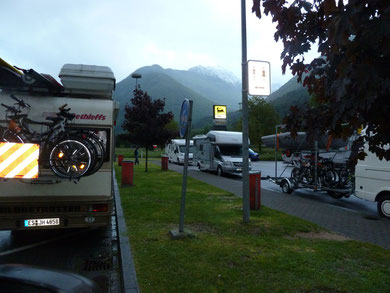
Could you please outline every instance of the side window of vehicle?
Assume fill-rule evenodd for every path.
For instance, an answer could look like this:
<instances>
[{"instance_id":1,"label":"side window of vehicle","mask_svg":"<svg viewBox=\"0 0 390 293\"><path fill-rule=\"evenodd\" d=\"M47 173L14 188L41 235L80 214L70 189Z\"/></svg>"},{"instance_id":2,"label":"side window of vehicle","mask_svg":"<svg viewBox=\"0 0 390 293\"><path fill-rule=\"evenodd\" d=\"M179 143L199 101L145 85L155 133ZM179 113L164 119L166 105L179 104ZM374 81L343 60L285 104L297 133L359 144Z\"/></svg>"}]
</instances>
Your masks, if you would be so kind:
<instances>
[{"instance_id":1,"label":"side window of vehicle","mask_svg":"<svg viewBox=\"0 0 390 293\"><path fill-rule=\"evenodd\" d=\"M222 159L219 149L215 149L215 154L214 155L216 159L221 160L222 160Z\"/></svg>"},{"instance_id":2,"label":"side window of vehicle","mask_svg":"<svg viewBox=\"0 0 390 293\"><path fill-rule=\"evenodd\" d=\"M203 145L202 143L199 147L199 150L202 151L203 151Z\"/></svg>"}]
</instances>

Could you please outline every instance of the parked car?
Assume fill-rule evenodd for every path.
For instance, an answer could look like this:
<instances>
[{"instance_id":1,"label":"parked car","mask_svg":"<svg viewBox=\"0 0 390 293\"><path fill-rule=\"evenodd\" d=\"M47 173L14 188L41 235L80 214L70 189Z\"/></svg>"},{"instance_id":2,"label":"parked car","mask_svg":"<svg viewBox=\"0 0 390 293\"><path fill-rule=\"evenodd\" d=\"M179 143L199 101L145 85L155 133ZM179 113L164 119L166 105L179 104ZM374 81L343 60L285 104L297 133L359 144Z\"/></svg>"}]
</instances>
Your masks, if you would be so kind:
<instances>
[{"instance_id":1,"label":"parked car","mask_svg":"<svg viewBox=\"0 0 390 293\"><path fill-rule=\"evenodd\" d=\"M259 159L259 154L254 151L250 148L248 149L249 153L249 158L253 161L258 161Z\"/></svg>"}]
</instances>

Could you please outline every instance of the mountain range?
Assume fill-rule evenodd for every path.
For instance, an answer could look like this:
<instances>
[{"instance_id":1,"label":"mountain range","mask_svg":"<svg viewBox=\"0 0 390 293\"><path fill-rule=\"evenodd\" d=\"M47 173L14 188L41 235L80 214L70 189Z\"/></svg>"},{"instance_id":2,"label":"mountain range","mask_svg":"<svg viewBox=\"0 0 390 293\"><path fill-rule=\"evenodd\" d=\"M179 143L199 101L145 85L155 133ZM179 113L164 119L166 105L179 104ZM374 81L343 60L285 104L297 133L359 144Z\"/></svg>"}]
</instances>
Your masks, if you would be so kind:
<instances>
[{"instance_id":1,"label":"mountain range","mask_svg":"<svg viewBox=\"0 0 390 293\"><path fill-rule=\"evenodd\" d=\"M307 88L303 87L301 83L298 83L296 75L286 83L277 90L270 95L266 100L267 102L271 103L282 119L288 113L292 105L299 107L303 105L304 103L309 101L310 97L309 92L308 94Z\"/></svg>"},{"instance_id":2,"label":"mountain range","mask_svg":"<svg viewBox=\"0 0 390 293\"><path fill-rule=\"evenodd\" d=\"M228 122L239 119L242 113L238 112L242 98L241 89L241 81L233 74L221 68L198 66L185 70L165 69L158 65L152 65L139 68L133 73L137 73L142 76L137 81L143 91L145 91L154 99L165 99L165 111L172 111L177 122L180 114L182 101L186 98L193 100L193 128L202 128L208 125L212 124L212 106L216 104L219 105L227 105L228 115ZM284 117L288 112L291 105L301 105L309 99L309 95L306 89L301 84L297 83L297 78L294 77L270 95L266 100L272 104L281 117ZM136 81L130 75L116 84L116 89L114 93L114 99L120 103L120 107L116 129L117 134L123 131L121 127L124 117L124 107L131 102Z\"/></svg>"},{"instance_id":3,"label":"mountain range","mask_svg":"<svg viewBox=\"0 0 390 293\"><path fill-rule=\"evenodd\" d=\"M184 70L165 69L158 65L153 65L137 69L135 73L141 74L142 78L138 79L138 83L143 91L145 91L153 98L165 99L165 110L173 112L176 122L180 114L182 101L186 98L193 100L193 126L200 128L212 123L212 106L215 104L227 105L228 112L234 112L238 110L241 99L241 84L237 77L227 71L206 67L199 66ZM120 107L117 131L121 132L121 126L123 122L124 106L129 103L133 95L133 91L135 87L135 80L129 75L128 77L116 84L116 89L114 93L114 99L120 103Z\"/></svg>"}]
</instances>

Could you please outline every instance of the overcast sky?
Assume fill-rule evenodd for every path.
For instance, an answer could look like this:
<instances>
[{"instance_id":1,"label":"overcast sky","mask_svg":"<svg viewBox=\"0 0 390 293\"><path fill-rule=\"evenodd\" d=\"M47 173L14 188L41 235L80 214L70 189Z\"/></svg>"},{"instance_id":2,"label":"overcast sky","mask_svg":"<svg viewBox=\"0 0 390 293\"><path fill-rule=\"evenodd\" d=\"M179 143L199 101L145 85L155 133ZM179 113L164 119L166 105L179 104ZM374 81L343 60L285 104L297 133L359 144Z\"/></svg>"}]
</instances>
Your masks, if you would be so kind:
<instances>
[{"instance_id":1,"label":"overcast sky","mask_svg":"<svg viewBox=\"0 0 390 293\"><path fill-rule=\"evenodd\" d=\"M163 68L184 69L199 65L223 67L241 78L241 39L240 0L110 0L0 0L0 57L13 65L28 69L33 68L38 72L50 74L57 78L62 65L67 63L103 65L111 67L118 82L140 67L159 63ZM282 77L280 55L283 45L274 41L275 26L268 17L260 20L251 13L252 0L247 0L248 59L270 61L272 81L281 85L291 78L290 72Z\"/></svg>"}]
</instances>

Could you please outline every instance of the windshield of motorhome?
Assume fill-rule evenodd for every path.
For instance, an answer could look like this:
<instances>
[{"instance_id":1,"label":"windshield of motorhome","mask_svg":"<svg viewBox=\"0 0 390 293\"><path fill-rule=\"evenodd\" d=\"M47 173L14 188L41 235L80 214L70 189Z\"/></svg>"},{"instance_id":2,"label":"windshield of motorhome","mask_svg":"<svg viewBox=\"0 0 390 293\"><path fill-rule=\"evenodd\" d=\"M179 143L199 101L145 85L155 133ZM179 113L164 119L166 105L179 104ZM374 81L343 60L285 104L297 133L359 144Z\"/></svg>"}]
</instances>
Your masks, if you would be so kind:
<instances>
[{"instance_id":1,"label":"windshield of motorhome","mask_svg":"<svg viewBox=\"0 0 390 293\"><path fill-rule=\"evenodd\" d=\"M185 146L179 146L180 150L181 153L185 153ZM190 146L189 151L191 153L193 153L195 151L195 147L194 146Z\"/></svg>"},{"instance_id":2,"label":"windshield of motorhome","mask_svg":"<svg viewBox=\"0 0 390 293\"><path fill-rule=\"evenodd\" d=\"M221 155L226 156L237 156L241 157L242 155L242 146L240 145L220 145L218 146L220 151Z\"/></svg>"}]
</instances>

